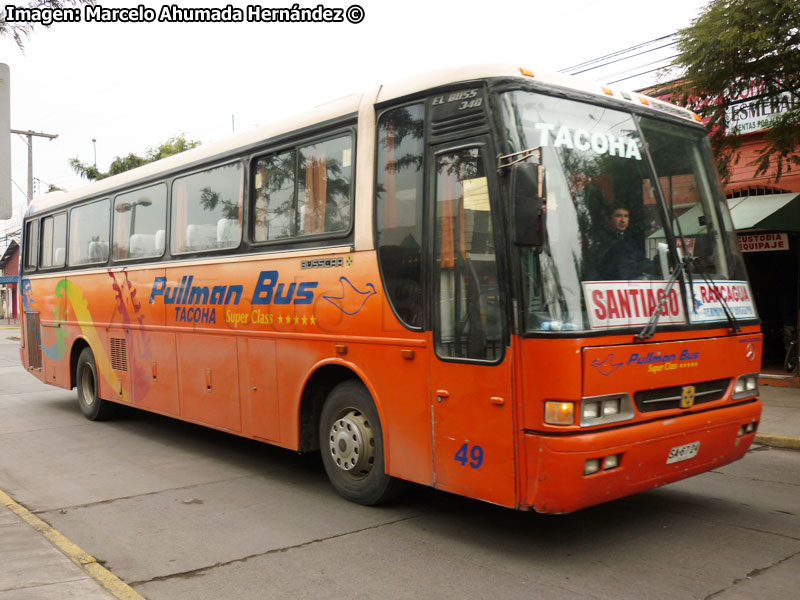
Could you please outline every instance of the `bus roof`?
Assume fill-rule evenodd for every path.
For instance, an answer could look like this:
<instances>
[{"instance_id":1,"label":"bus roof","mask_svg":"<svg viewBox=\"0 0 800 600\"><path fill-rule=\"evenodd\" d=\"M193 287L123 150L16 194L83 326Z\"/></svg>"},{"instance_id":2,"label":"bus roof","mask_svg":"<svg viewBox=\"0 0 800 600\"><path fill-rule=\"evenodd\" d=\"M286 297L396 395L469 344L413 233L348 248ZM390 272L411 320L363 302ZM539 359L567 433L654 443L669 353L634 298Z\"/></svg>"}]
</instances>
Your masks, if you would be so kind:
<instances>
[{"instance_id":1,"label":"bus roof","mask_svg":"<svg viewBox=\"0 0 800 600\"><path fill-rule=\"evenodd\" d=\"M284 134L357 113L363 98L374 99L375 105L445 85L496 77L531 79L547 85L570 89L599 97L613 97L652 106L687 119L697 119L690 111L648 96L624 91L563 74L535 71L522 67L505 64L487 64L448 68L418 75L396 82L383 85L372 92L357 93L319 106L312 110L162 159L68 192L59 191L48 193L30 204L26 216L48 211L79 199L98 197L137 182L152 180L172 172L177 172L258 144Z\"/></svg>"}]
</instances>

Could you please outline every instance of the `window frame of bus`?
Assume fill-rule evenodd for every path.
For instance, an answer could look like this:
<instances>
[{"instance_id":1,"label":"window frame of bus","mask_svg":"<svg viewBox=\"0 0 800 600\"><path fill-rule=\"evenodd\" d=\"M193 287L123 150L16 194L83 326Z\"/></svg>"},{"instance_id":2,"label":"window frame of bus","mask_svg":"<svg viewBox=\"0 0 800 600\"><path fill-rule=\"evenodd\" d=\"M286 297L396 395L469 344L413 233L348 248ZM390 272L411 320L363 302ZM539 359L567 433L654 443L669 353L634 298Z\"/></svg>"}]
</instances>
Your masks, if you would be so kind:
<instances>
[{"instance_id":1,"label":"window frame of bus","mask_svg":"<svg viewBox=\"0 0 800 600\"><path fill-rule=\"evenodd\" d=\"M25 272L34 272L38 269L39 239L39 221L38 217L27 221L25 225L24 252L23 268ZM31 242L32 232L36 232L33 242ZM33 252L33 260L30 262L31 252Z\"/></svg>"},{"instance_id":2,"label":"window frame of bus","mask_svg":"<svg viewBox=\"0 0 800 600\"><path fill-rule=\"evenodd\" d=\"M111 209L111 201L110 197L104 197L81 202L75 205L69 207L67 216L66 259L65 268L72 269L77 268L94 267L108 263L111 252L111 225L113 220L110 213ZM70 247L72 240L72 215L74 211L106 201L109 205L109 221L107 235L108 249L108 253L105 259L100 261L76 263L71 263L71 256Z\"/></svg>"},{"instance_id":3,"label":"window frame of bus","mask_svg":"<svg viewBox=\"0 0 800 600\"><path fill-rule=\"evenodd\" d=\"M114 263L145 262L159 260L165 256L168 243L168 238L170 222L169 220L170 204L170 187L169 180L164 179L155 181L143 186L121 191L113 196L113 205L111 209L112 214L111 223L111 235L109 247L109 258ZM123 196L151 188L155 188L161 185L164 186L165 200L164 213L164 247L158 255L139 256L124 258L117 258L114 251L116 240L117 225L116 206L117 200ZM129 248L131 233L129 229L127 243Z\"/></svg>"},{"instance_id":4,"label":"window frame of bus","mask_svg":"<svg viewBox=\"0 0 800 600\"><path fill-rule=\"evenodd\" d=\"M355 204L355 191L357 175L357 132L355 124L349 124L334 130L319 134L301 138L275 146L251 156L249 162L249 176L248 189L250 196L247 206L249 218L248 233L250 244L255 248L286 245L297 245L320 240L336 240L351 237L353 233L356 209ZM348 227L344 230L303 235L296 234L276 239L255 241L256 225L256 204L258 192L255 182L258 171L257 167L258 161L266 157L277 155L285 152L294 151L294 176L295 214L296 216L299 200L299 179L298 175L299 167L299 152L300 148L325 142L346 136L350 141L351 159L350 163L351 173L348 197L350 201L350 214Z\"/></svg>"},{"instance_id":5,"label":"window frame of bus","mask_svg":"<svg viewBox=\"0 0 800 600\"><path fill-rule=\"evenodd\" d=\"M428 170L425 184L429 200L425 218L429 228L428 232L429 240L424 260L431 266L426 276L429 280L430 326L433 333L433 348L438 361L493 366L501 365L509 357L513 314L510 301L511 289L508 280L508 268L504 254L507 241L504 219L500 183L496 173L492 168L492 156L496 156L491 134L478 134L426 145L427 155L425 165ZM467 356L449 356L441 354L438 348L441 338L437 339L437 327L441 328L440 313L437 313L435 304L440 300L441 284L437 282L436 253L436 223L438 195L438 157L473 148L478 150L486 170L487 188L489 198L490 214L497 280L500 322L500 353L495 359L486 359Z\"/></svg>"},{"instance_id":6,"label":"window frame of bus","mask_svg":"<svg viewBox=\"0 0 800 600\"><path fill-rule=\"evenodd\" d=\"M426 257L425 240L427 226L426 177L426 160L428 152L428 147L426 141L426 134L427 104L425 96L397 104L382 106L377 111L375 123L375 140L373 194L373 237L377 254L379 270L387 301L398 321L406 328L412 331L423 331L431 328L427 311L425 310L426 296L429 292L427 282L427 275L429 268ZM422 302L420 325L411 325L402 317L396 306L394 294L388 292L389 288L384 271L384 262L380 255L379 230L378 192L380 151L378 146L381 134L381 119L393 111L416 106L421 107L423 124L422 143L422 181L419 191L420 195L417 218L420 223L421 238L420 245L420 282Z\"/></svg>"},{"instance_id":7,"label":"window frame of bus","mask_svg":"<svg viewBox=\"0 0 800 600\"><path fill-rule=\"evenodd\" d=\"M168 247L170 256L181 257L188 255L230 253L235 252L241 249L245 240L245 211L247 203L246 179L248 175L247 162L243 157L238 156L233 159L227 159L223 162L206 164L190 171L176 175L162 182L167 184L167 224L165 238L165 252ZM240 221L238 243L234 246L177 251L173 247L176 232L174 228L175 218L173 213L175 197L174 190L176 183L184 179L209 171L233 165L239 165L241 177L240 186L241 201L239 205Z\"/></svg>"},{"instance_id":8,"label":"window frame of bus","mask_svg":"<svg viewBox=\"0 0 800 600\"><path fill-rule=\"evenodd\" d=\"M38 270L41 271L50 272L65 269L67 264L68 232L68 212L66 208L52 213L45 215L39 217L40 227L38 245L38 251L37 255L40 260L43 255L42 248L44 240L43 230L48 219L53 219L53 233L51 243L52 244L55 238L55 219L63 214L64 218L64 259L62 264L52 264L44 267L39 259ZM51 246L51 254L56 248ZM51 256L51 259L55 257Z\"/></svg>"}]
</instances>

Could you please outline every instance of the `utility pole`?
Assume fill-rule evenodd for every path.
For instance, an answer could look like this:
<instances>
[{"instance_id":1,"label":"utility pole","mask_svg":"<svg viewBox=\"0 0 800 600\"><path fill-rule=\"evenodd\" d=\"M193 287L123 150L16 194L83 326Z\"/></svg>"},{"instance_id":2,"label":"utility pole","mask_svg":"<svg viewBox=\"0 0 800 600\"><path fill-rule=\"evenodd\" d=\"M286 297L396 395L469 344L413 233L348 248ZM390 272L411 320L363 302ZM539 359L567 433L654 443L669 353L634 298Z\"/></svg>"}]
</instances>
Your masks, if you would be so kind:
<instances>
[{"instance_id":1,"label":"utility pole","mask_svg":"<svg viewBox=\"0 0 800 600\"><path fill-rule=\"evenodd\" d=\"M28 152L28 173L27 196L27 204L31 202L33 194L33 136L48 138L52 140L59 136L56 134L51 134L34 132L30 130L26 131L11 129L9 132L27 136Z\"/></svg>"}]
</instances>

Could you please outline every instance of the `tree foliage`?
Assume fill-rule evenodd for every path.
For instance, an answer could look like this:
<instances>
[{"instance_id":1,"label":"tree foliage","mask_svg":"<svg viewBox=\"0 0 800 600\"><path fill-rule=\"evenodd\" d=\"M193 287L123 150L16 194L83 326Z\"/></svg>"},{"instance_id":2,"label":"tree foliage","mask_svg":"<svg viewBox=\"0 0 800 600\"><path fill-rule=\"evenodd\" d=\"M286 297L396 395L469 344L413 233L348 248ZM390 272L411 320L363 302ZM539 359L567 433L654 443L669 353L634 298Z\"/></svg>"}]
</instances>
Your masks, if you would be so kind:
<instances>
[{"instance_id":1,"label":"tree foliage","mask_svg":"<svg viewBox=\"0 0 800 600\"><path fill-rule=\"evenodd\" d=\"M734 163L742 140L738 132L726 130L726 111L733 100L755 85L768 103L788 94L790 110L774 118L764 136L767 144L755 162L759 176L775 167L776 179L800 164L800 3L796 0L712 0L690 26L678 32L678 55L673 63L684 70L684 77L679 89L681 100L706 119L721 173L727 178Z\"/></svg>"},{"instance_id":2,"label":"tree foliage","mask_svg":"<svg viewBox=\"0 0 800 600\"><path fill-rule=\"evenodd\" d=\"M77 158L69 159L69 165L77 174L86 179L94 181L122 173L129 170L196 147L200 145L200 141L187 140L183 134L170 138L170 139L156 147L148 150L144 157L131 153L123 157L117 156L111 163L107 172L100 171L96 166L85 164Z\"/></svg>"},{"instance_id":3,"label":"tree foliage","mask_svg":"<svg viewBox=\"0 0 800 600\"><path fill-rule=\"evenodd\" d=\"M12 37L20 49L24 51L24 43L30 36L36 25L40 25L46 28L50 26L36 22L28 21L8 22L6 19L6 10L0 10L0 35L7 35ZM26 3L16 8L28 8L46 11L68 7L74 7L85 4L94 4L96 0L31 0Z\"/></svg>"}]
</instances>

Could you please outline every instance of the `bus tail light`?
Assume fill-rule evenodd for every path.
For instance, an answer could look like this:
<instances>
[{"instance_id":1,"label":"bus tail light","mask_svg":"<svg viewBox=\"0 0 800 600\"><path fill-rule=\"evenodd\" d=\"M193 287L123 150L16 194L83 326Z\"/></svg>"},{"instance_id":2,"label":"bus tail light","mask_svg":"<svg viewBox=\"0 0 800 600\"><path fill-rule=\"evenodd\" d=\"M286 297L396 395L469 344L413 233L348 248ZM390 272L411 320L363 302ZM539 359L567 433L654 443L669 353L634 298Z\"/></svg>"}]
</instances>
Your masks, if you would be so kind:
<instances>
[{"instance_id":1,"label":"bus tail light","mask_svg":"<svg viewBox=\"0 0 800 600\"><path fill-rule=\"evenodd\" d=\"M759 394L758 385L758 373L740 376L735 382L732 399L739 399L752 396L756 396Z\"/></svg>"},{"instance_id":2,"label":"bus tail light","mask_svg":"<svg viewBox=\"0 0 800 600\"><path fill-rule=\"evenodd\" d=\"M545 423L552 425L570 425L574 424L575 410L575 405L573 402L559 401L545 401Z\"/></svg>"}]
</instances>

